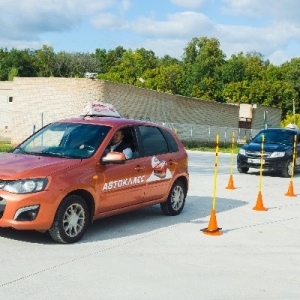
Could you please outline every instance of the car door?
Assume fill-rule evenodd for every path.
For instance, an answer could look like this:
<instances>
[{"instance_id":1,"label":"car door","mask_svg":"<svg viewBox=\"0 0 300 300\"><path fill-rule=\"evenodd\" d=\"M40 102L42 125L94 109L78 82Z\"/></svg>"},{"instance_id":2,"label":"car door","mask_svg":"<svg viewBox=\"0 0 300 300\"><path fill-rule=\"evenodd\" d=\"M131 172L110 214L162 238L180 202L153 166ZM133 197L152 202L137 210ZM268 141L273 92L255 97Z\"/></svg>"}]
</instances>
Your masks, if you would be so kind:
<instances>
[{"instance_id":1,"label":"car door","mask_svg":"<svg viewBox=\"0 0 300 300\"><path fill-rule=\"evenodd\" d=\"M146 184L145 171L144 158L137 157L139 156L134 154L133 158L129 159L123 164L106 164L105 166L101 166L101 175L99 169L99 176L103 181L101 185L100 200L97 213L104 212L133 205L138 204L144 201L145 186ZM131 129L132 139L136 141L134 130L134 127L130 128L127 127L128 132ZM136 153L136 149L132 149Z\"/></svg>"},{"instance_id":2,"label":"car door","mask_svg":"<svg viewBox=\"0 0 300 300\"><path fill-rule=\"evenodd\" d=\"M174 158L175 154L169 152L169 149L167 141L162 132L158 127L152 126L139 126L139 137L141 141L143 148L142 154L144 158L145 170L146 189L145 194L145 201L150 201L154 200L159 199L167 195L172 183L173 179L173 175L175 171L176 165Z\"/></svg>"}]
</instances>

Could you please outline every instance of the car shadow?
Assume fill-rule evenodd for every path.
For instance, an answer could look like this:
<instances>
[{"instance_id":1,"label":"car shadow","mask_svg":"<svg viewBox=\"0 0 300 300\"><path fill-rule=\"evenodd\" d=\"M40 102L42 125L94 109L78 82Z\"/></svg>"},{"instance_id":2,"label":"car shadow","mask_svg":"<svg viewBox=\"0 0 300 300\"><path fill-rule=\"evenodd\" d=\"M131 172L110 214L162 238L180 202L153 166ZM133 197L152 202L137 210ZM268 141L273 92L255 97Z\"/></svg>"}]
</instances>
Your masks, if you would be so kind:
<instances>
[{"instance_id":1,"label":"car shadow","mask_svg":"<svg viewBox=\"0 0 300 300\"><path fill-rule=\"evenodd\" d=\"M156 205L117 215L96 220L87 230L85 234L81 240L76 243L86 243L117 239L131 236L142 235L159 230L165 230L166 228L190 222L202 224L207 224L207 221L200 220L209 216L211 212L212 202L212 198L208 197L188 196L185 206L181 214L174 216L165 216L160 209L160 205ZM22 230L16 230L8 228L0 228L0 236L9 239L30 243L46 244L61 245L51 240L49 233L43 233L34 231ZM248 204L248 202L224 198L217 198L217 209L218 213L230 210Z\"/></svg>"}]
</instances>

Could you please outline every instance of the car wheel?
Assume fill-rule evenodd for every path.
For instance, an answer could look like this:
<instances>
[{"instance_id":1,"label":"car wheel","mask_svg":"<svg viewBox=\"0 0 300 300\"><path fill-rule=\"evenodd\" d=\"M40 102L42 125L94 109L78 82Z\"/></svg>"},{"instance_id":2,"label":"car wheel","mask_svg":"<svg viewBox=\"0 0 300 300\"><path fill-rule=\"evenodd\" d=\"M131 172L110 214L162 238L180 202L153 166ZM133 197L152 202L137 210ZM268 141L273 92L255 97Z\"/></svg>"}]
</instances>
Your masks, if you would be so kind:
<instances>
[{"instance_id":1,"label":"car wheel","mask_svg":"<svg viewBox=\"0 0 300 300\"><path fill-rule=\"evenodd\" d=\"M49 233L53 240L63 243L72 243L76 242L81 239L84 234L86 229L89 222L89 212L88 207L86 203L82 197L77 195L70 195L63 200L56 213L53 224L49 230Z\"/></svg>"},{"instance_id":2,"label":"car wheel","mask_svg":"<svg viewBox=\"0 0 300 300\"><path fill-rule=\"evenodd\" d=\"M249 169L248 167L242 167L238 166L237 169L239 173L247 173Z\"/></svg>"},{"instance_id":3,"label":"car wheel","mask_svg":"<svg viewBox=\"0 0 300 300\"><path fill-rule=\"evenodd\" d=\"M162 211L165 215L169 215L172 216L177 215L181 212L183 208L185 203L186 193L186 188L183 183L179 180L177 180L173 185L170 191L167 201L160 204Z\"/></svg>"},{"instance_id":4,"label":"car wheel","mask_svg":"<svg viewBox=\"0 0 300 300\"><path fill-rule=\"evenodd\" d=\"M288 160L284 166L282 170L282 176L287 178L292 176L292 161L290 160Z\"/></svg>"}]
</instances>

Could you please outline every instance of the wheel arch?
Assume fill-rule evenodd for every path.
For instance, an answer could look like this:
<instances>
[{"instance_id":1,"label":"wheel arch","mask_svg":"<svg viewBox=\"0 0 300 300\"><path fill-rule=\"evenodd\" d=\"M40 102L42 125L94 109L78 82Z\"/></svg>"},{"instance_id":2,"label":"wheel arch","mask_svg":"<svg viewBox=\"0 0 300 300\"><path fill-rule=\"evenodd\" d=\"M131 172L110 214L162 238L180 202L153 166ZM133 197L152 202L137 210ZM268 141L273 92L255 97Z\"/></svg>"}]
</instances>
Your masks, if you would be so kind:
<instances>
[{"instance_id":1,"label":"wheel arch","mask_svg":"<svg viewBox=\"0 0 300 300\"><path fill-rule=\"evenodd\" d=\"M188 191L188 179L184 176L180 176L175 179L173 184L178 180L182 182L186 190L187 193Z\"/></svg>"},{"instance_id":2,"label":"wheel arch","mask_svg":"<svg viewBox=\"0 0 300 300\"><path fill-rule=\"evenodd\" d=\"M75 190L66 195L65 198L71 195L77 195L82 197L86 203L88 207L90 215L90 219L89 221L90 225L93 221L93 219L95 208L95 202L93 196L88 191L81 189L77 189L79 190Z\"/></svg>"}]
</instances>

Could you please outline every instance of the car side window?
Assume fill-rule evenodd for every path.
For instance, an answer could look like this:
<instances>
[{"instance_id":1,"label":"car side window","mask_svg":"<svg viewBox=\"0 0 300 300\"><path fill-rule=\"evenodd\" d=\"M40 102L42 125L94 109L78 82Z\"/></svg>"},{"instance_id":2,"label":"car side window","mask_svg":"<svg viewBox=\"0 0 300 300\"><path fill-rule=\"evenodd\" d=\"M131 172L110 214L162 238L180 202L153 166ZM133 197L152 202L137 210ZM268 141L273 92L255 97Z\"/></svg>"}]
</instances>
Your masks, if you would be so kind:
<instances>
[{"instance_id":1,"label":"car side window","mask_svg":"<svg viewBox=\"0 0 300 300\"><path fill-rule=\"evenodd\" d=\"M166 130L162 129L163 134L167 140L170 150L170 152L175 152L179 151L178 145L176 141L172 135L171 134L171 133Z\"/></svg>"},{"instance_id":2,"label":"car side window","mask_svg":"<svg viewBox=\"0 0 300 300\"><path fill-rule=\"evenodd\" d=\"M167 142L159 128L150 126L139 126L139 130L142 143L143 147L143 152L144 156L148 156L166 153L169 151Z\"/></svg>"}]
</instances>

